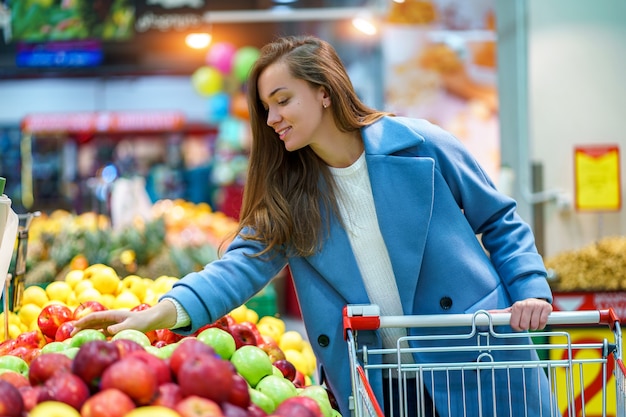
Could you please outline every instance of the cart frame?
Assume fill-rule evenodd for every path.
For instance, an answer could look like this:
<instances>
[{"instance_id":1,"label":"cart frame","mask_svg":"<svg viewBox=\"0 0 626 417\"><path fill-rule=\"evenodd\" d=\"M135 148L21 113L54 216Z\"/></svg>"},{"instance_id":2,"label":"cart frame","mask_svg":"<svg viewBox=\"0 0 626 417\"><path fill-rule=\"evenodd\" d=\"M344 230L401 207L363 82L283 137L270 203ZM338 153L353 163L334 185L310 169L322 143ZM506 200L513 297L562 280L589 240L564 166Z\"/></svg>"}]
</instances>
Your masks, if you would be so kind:
<instances>
[{"instance_id":1,"label":"cart frame","mask_svg":"<svg viewBox=\"0 0 626 417\"><path fill-rule=\"evenodd\" d=\"M550 416L592 416L586 409L592 398L585 398L585 373L601 372L602 384L600 393L602 416L607 417L607 383L612 373L615 378L616 417L626 417L626 368L622 360L622 343L619 319L612 309L568 312L554 312L550 314L546 330L535 332L497 333L496 326L509 326L511 313L492 313L482 310L472 314L456 314L397 316L381 316L379 306L370 304L352 304L344 307L343 316L344 337L347 341L351 372L352 394L349 400L351 415L357 417L384 417L383 408L376 399L368 378L373 370L381 371L389 376L385 384L390 392L396 391L399 403L390 408L387 415L392 417L423 416L434 412L434 402L424 395L424 385L433 380L435 375L457 371L502 372L518 371L525 375L528 370L540 369L546 372L550 386ZM401 337L395 349L376 349L358 345L358 331L395 327L404 328L439 329L440 334ZM437 354L471 350L488 359L468 363L455 362L409 363L402 358L405 353ZM574 343L567 330L550 330L552 326L566 326L571 327L608 327L613 333L613 341L604 340L597 343ZM549 352L550 357L527 361L489 361L492 352L509 349ZM482 416L503 415L501 407L496 409L496 395L489 389L480 393L480 378L478 378L479 396L484 395L489 405L469 414L464 403L464 415L477 415ZM536 340L551 338L553 342L507 345L491 344L489 338L530 337ZM510 380L508 398L525 396L521 402L523 410L515 409L509 404L508 415L530 416L525 392L510 392ZM407 378L416 378L419 388L410 394L416 398L415 410L408 405ZM477 336L487 342L474 346L454 342ZM467 333L452 332L441 334L441 328L468 328ZM419 346L419 341L444 342L424 347ZM593 357L581 357L576 352L593 351ZM440 409L443 415L451 414L448 402L448 410ZM462 392L463 402L469 401ZM448 399L453 393L447 391ZM551 354L558 351L561 356Z\"/></svg>"}]
</instances>

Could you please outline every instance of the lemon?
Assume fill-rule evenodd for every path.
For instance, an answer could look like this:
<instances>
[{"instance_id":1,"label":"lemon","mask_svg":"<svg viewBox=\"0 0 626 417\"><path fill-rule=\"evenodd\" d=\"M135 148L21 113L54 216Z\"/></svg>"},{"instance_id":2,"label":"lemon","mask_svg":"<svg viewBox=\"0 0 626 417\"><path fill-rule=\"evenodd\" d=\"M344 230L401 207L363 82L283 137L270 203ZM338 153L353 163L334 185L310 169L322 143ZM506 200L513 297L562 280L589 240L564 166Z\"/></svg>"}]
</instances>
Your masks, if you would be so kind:
<instances>
[{"instance_id":1,"label":"lemon","mask_svg":"<svg viewBox=\"0 0 626 417\"><path fill-rule=\"evenodd\" d=\"M34 304L42 308L49 300L48 296L45 290L41 287L34 285L33 286L29 286L25 288L22 298L22 304Z\"/></svg>"},{"instance_id":2,"label":"lemon","mask_svg":"<svg viewBox=\"0 0 626 417\"><path fill-rule=\"evenodd\" d=\"M279 347L283 350L292 350L301 351L304 343L302 336L298 331L293 330L289 330L282 334L279 340Z\"/></svg>"},{"instance_id":3,"label":"lemon","mask_svg":"<svg viewBox=\"0 0 626 417\"><path fill-rule=\"evenodd\" d=\"M60 301L64 303L67 301L69 294L74 291L67 282L63 281L53 281L47 285L45 291L48 296L49 300L53 300Z\"/></svg>"},{"instance_id":4,"label":"lemon","mask_svg":"<svg viewBox=\"0 0 626 417\"><path fill-rule=\"evenodd\" d=\"M310 375L311 373L309 367L309 363L305 357L300 351L292 349L283 350L286 359L293 364L296 369L305 375Z\"/></svg>"},{"instance_id":5,"label":"lemon","mask_svg":"<svg viewBox=\"0 0 626 417\"><path fill-rule=\"evenodd\" d=\"M162 276L155 279L155 280L152 286L153 291L157 294L161 295L169 291L173 287L174 283L178 281L178 278L173 277L169 276Z\"/></svg>"},{"instance_id":6,"label":"lemon","mask_svg":"<svg viewBox=\"0 0 626 417\"><path fill-rule=\"evenodd\" d=\"M97 273L103 270L109 269L113 269L109 266L104 264L99 263L88 266L84 271L84 278L87 279L91 279L92 276Z\"/></svg>"},{"instance_id":7,"label":"lemon","mask_svg":"<svg viewBox=\"0 0 626 417\"><path fill-rule=\"evenodd\" d=\"M71 270L65 275L64 279L70 286L70 287L74 289L78 283L84 280L84 272L85 271L76 269L77 270Z\"/></svg>"},{"instance_id":8,"label":"lemon","mask_svg":"<svg viewBox=\"0 0 626 417\"><path fill-rule=\"evenodd\" d=\"M108 267L106 268L102 268L98 271L91 274L89 279L92 283L94 288L102 294L115 294L117 290L121 280L113 268Z\"/></svg>"},{"instance_id":9,"label":"lemon","mask_svg":"<svg viewBox=\"0 0 626 417\"><path fill-rule=\"evenodd\" d=\"M246 321L246 314L248 309L246 305L244 304L243 304L230 311L229 315L238 323L242 323L242 322Z\"/></svg>"},{"instance_id":10,"label":"lemon","mask_svg":"<svg viewBox=\"0 0 626 417\"><path fill-rule=\"evenodd\" d=\"M100 302L108 309L112 309L116 298L117 297L111 294L103 294L102 293Z\"/></svg>"},{"instance_id":11,"label":"lemon","mask_svg":"<svg viewBox=\"0 0 626 417\"><path fill-rule=\"evenodd\" d=\"M124 290L116 297L113 303L113 309L131 309L142 303L135 294L128 290Z\"/></svg>"},{"instance_id":12,"label":"lemon","mask_svg":"<svg viewBox=\"0 0 626 417\"><path fill-rule=\"evenodd\" d=\"M101 302L102 298L102 295L97 289L93 288L87 288L79 294L78 294L76 298L78 302L78 304L83 303L87 301L96 301Z\"/></svg>"},{"instance_id":13,"label":"lemon","mask_svg":"<svg viewBox=\"0 0 626 417\"><path fill-rule=\"evenodd\" d=\"M42 309L39 305L32 303L28 303L22 305L19 310L18 315L22 323L28 326L34 321L36 322L39 315Z\"/></svg>"},{"instance_id":14,"label":"lemon","mask_svg":"<svg viewBox=\"0 0 626 417\"><path fill-rule=\"evenodd\" d=\"M22 331L21 327L17 324L11 323L8 328L9 330L9 338L12 339L16 339L22 332Z\"/></svg>"},{"instance_id":15,"label":"lemon","mask_svg":"<svg viewBox=\"0 0 626 417\"><path fill-rule=\"evenodd\" d=\"M84 290L91 288L92 289L94 288L93 283L89 280L84 280L77 283L74 288L74 291L77 296L81 294Z\"/></svg>"},{"instance_id":16,"label":"lemon","mask_svg":"<svg viewBox=\"0 0 626 417\"><path fill-rule=\"evenodd\" d=\"M248 309L246 312L246 316L245 320L248 322L255 324L257 323L259 319L259 315L258 314L255 310L251 309Z\"/></svg>"},{"instance_id":17,"label":"lemon","mask_svg":"<svg viewBox=\"0 0 626 417\"><path fill-rule=\"evenodd\" d=\"M68 296L66 302L67 305L72 309L76 307L80 304L78 301L76 293L73 290Z\"/></svg>"},{"instance_id":18,"label":"lemon","mask_svg":"<svg viewBox=\"0 0 626 417\"><path fill-rule=\"evenodd\" d=\"M286 325L285 323L282 319L272 316L264 316L259 319L258 324L266 324L268 325L276 328L276 332L278 332L281 337L283 333L284 333L286 329ZM274 339L278 341L280 337L278 337Z\"/></svg>"}]
</instances>

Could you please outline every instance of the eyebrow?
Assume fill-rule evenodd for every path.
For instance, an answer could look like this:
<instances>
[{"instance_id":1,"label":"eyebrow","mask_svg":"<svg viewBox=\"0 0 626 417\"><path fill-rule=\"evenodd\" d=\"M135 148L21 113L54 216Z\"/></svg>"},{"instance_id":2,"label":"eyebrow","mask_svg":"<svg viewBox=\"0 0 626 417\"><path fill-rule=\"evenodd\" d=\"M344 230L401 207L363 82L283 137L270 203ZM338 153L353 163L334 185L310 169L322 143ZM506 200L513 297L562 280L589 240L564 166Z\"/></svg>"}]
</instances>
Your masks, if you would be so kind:
<instances>
[{"instance_id":1,"label":"eyebrow","mask_svg":"<svg viewBox=\"0 0 626 417\"><path fill-rule=\"evenodd\" d=\"M268 96L268 97L272 97L273 96L281 90L286 89L286 87L278 87L272 91Z\"/></svg>"}]
</instances>

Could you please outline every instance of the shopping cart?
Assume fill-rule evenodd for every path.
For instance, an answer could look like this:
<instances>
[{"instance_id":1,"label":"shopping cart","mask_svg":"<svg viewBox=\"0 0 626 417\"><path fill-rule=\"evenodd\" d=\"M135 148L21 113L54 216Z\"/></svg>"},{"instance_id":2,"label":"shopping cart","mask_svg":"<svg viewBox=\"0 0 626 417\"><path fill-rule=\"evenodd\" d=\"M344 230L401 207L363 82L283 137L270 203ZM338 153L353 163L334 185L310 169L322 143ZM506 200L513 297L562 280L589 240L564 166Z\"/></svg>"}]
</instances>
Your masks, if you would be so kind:
<instances>
[{"instance_id":1,"label":"shopping cart","mask_svg":"<svg viewBox=\"0 0 626 417\"><path fill-rule=\"evenodd\" d=\"M554 416L583 417L609 416L626 417L625 367L622 358L621 330L619 320L612 309L551 313L545 332L498 332L498 326L508 325L511 313L490 313L482 310L472 314L394 316L380 316L378 305L346 305L343 314L343 325L351 366L352 394L349 401L352 416L361 417L369 416L384 417L383 408L374 394L373 379L376 372L383 372L382 385L388 392L385 409L390 417L425 416ZM369 348L366 343L359 345L359 332L383 328L405 328L408 336L399 338L395 349ZM556 329L557 326L578 327L608 327L613 340L578 343L571 338L567 330ZM537 393L530 392L531 380L526 375L540 375L549 388L549 394L540 400L548 405L537 407ZM441 361L442 357L458 355L459 352L472 354L480 359L468 362ZM408 352L425 359L431 355L437 360L414 363ZM525 351L532 360L507 360ZM463 392L470 387L478 396L468 396ZM507 338L520 338L514 342L501 340ZM592 388L586 387L591 379L595 382ZM461 374L461 381L452 381Z\"/></svg>"}]
</instances>

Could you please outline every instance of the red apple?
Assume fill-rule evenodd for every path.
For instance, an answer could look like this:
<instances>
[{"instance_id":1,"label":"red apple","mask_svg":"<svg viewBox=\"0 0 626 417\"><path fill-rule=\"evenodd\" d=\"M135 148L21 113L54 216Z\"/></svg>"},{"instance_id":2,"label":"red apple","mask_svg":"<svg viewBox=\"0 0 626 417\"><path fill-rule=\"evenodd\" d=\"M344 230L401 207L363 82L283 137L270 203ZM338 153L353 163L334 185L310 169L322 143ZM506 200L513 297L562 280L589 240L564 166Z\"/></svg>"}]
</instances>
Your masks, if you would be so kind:
<instances>
[{"instance_id":1,"label":"red apple","mask_svg":"<svg viewBox=\"0 0 626 417\"><path fill-rule=\"evenodd\" d=\"M22 346L17 347L8 353L7 355L12 356L18 357L24 360L29 365L36 357L40 355L41 350L38 348L33 348Z\"/></svg>"},{"instance_id":2,"label":"red apple","mask_svg":"<svg viewBox=\"0 0 626 417\"><path fill-rule=\"evenodd\" d=\"M176 403L177 405L183 398L180 387L179 385L173 382L167 382L160 385L158 391L156 398L153 400L152 405L158 405L167 407L175 410Z\"/></svg>"},{"instance_id":3,"label":"red apple","mask_svg":"<svg viewBox=\"0 0 626 417\"><path fill-rule=\"evenodd\" d=\"M195 395L206 398L221 403L227 400L234 384L232 375L233 371L228 361L222 359L213 354L199 353L192 356L181 365L177 375L177 380L184 397Z\"/></svg>"},{"instance_id":4,"label":"red apple","mask_svg":"<svg viewBox=\"0 0 626 417\"><path fill-rule=\"evenodd\" d=\"M51 352L53 353L48 353L42 354L33 360L30 365L28 378L31 385L42 385L57 372L70 372L72 367L72 360L64 354Z\"/></svg>"},{"instance_id":5,"label":"red apple","mask_svg":"<svg viewBox=\"0 0 626 417\"><path fill-rule=\"evenodd\" d=\"M176 406L175 410L183 417L225 417L218 403L207 398L191 395L180 401Z\"/></svg>"},{"instance_id":6,"label":"red apple","mask_svg":"<svg viewBox=\"0 0 626 417\"><path fill-rule=\"evenodd\" d=\"M0 356L4 356L17 347L17 340L15 339L10 339L0 343Z\"/></svg>"},{"instance_id":7,"label":"red apple","mask_svg":"<svg viewBox=\"0 0 626 417\"><path fill-rule=\"evenodd\" d=\"M138 343L130 339L117 339L109 342L116 346L118 348L120 359L134 352L145 352L144 347Z\"/></svg>"},{"instance_id":8,"label":"red apple","mask_svg":"<svg viewBox=\"0 0 626 417\"><path fill-rule=\"evenodd\" d=\"M261 339L257 345L267 353L273 363L274 362L280 360L286 359L285 354L274 339L268 336L263 336L262 334Z\"/></svg>"},{"instance_id":9,"label":"red apple","mask_svg":"<svg viewBox=\"0 0 626 417\"><path fill-rule=\"evenodd\" d=\"M248 417L266 417L267 413L260 407L256 404L252 403L247 407Z\"/></svg>"},{"instance_id":10,"label":"red apple","mask_svg":"<svg viewBox=\"0 0 626 417\"><path fill-rule=\"evenodd\" d=\"M222 410L224 417L248 417L248 413L246 408L242 408L236 405L226 402L222 404Z\"/></svg>"},{"instance_id":11,"label":"red apple","mask_svg":"<svg viewBox=\"0 0 626 417\"><path fill-rule=\"evenodd\" d=\"M303 373L297 370L296 369L296 375L295 377L292 381L296 388L304 388L306 385L306 379Z\"/></svg>"},{"instance_id":12,"label":"red apple","mask_svg":"<svg viewBox=\"0 0 626 417\"><path fill-rule=\"evenodd\" d=\"M250 329L254 335L255 339L257 342L257 344L262 343L264 339L257 327L254 323L247 321L246 321L239 323L239 324Z\"/></svg>"},{"instance_id":13,"label":"red apple","mask_svg":"<svg viewBox=\"0 0 626 417\"><path fill-rule=\"evenodd\" d=\"M57 401L65 403L71 406L77 410L80 410L82 406L90 396L89 386L78 376L70 372L57 372L46 381L39 393L38 399L38 403L45 401Z\"/></svg>"},{"instance_id":14,"label":"red apple","mask_svg":"<svg viewBox=\"0 0 626 417\"><path fill-rule=\"evenodd\" d=\"M245 409L250 405L250 398L249 387L247 381L240 375L234 371L232 376L233 380L233 385L230 392L228 397L227 402L242 408Z\"/></svg>"},{"instance_id":15,"label":"red apple","mask_svg":"<svg viewBox=\"0 0 626 417\"><path fill-rule=\"evenodd\" d=\"M4 369L0 369L0 379L8 382L15 386L18 389L24 386L30 386L30 382L26 376L18 372L12 370Z\"/></svg>"},{"instance_id":16,"label":"red apple","mask_svg":"<svg viewBox=\"0 0 626 417\"><path fill-rule=\"evenodd\" d=\"M231 325L228 330L234 338L236 345L236 349L246 345L251 345L256 346L258 341L252 329L242 323L236 323Z\"/></svg>"},{"instance_id":17,"label":"red apple","mask_svg":"<svg viewBox=\"0 0 626 417\"><path fill-rule=\"evenodd\" d=\"M296 377L296 368L292 363L285 359L281 359L274 362L273 365L280 370L284 377L293 382Z\"/></svg>"},{"instance_id":18,"label":"red apple","mask_svg":"<svg viewBox=\"0 0 626 417\"><path fill-rule=\"evenodd\" d=\"M282 417L325 417L317 401L312 398L304 396L294 396L286 399L278 405L273 414L279 415Z\"/></svg>"},{"instance_id":19,"label":"red apple","mask_svg":"<svg viewBox=\"0 0 626 417\"><path fill-rule=\"evenodd\" d=\"M83 302L76 307L73 312L73 320L77 320L90 314L94 312L107 310L107 308L101 303L97 301L93 300L89 300Z\"/></svg>"},{"instance_id":20,"label":"red apple","mask_svg":"<svg viewBox=\"0 0 626 417\"><path fill-rule=\"evenodd\" d=\"M122 417L135 408L135 405L133 401L128 395L117 389L112 388L103 390L93 395L85 402L80 410L81 417Z\"/></svg>"},{"instance_id":21,"label":"red apple","mask_svg":"<svg viewBox=\"0 0 626 417\"><path fill-rule=\"evenodd\" d=\"M80 347L72 363L72 372L77 375L87 383L91 390L97 389L101 377L104 370L114 363L119 360L120 356L117 346L110 342L99 340L87 342Z\"/></svg>"},{"instance_id":22,"label":"red apple","mask_svg":"<svg viewBox=\"0 0 626 417\"><path fill-rule=\"evenodd\" d=\"M179 335L168 329L160 329L155 331L156 336L156 340L153 344L159 341L163 342L166 344L172 344L177 342L181 340L184 336Z\"/></svg>"},{"instance_id":23,"label":"red apple","mask_svg":"<svg viewBox=\"0 0 626 417\"><path fill-rule=\"evenodd\" d=\"M39 328L44 335L54 340L58 327L64 322L72 320L73 314L68 306L61 304L49 304L42 309L37 320Z\"/></svg>"},{"instance_id":24,"label":"red apple","mask_svg":"<svg viewBox=\"0 0 626 417\"><path fill-rule=\"evenodd\" d=\"M24 403L19 390L14 386L8 382L0 379L0 416L7 417L21 417L24 410Z\"/></svg>"},{"instance_id":25,"label":"red apple","mask_svg":"<svg viewBox=\"0 0 626 417\"><path fill-rule=\"evenodd\" d=\"M18 335L15 340L15 347L23 346L29 348L40 348L44 345L44 341L40 332L36 330L31 330L33 331L24 332Z\"/></svg>"},{"instance_id":26,"label":"red apple","mask_svg":"<svg viewBox=\"0 0 626 417\"><path fill-rule=\"evenodd\" d=\"M72 337L72 333L75 328L74 324L76 320L71 320L63 323L59 326L55 334L54 339L56 341L63 341Z\"/></svg>"},{"instance_id":27,"label":"red apple","mask_svg":"<svg viewBox=\"0 0 626 417\"><path fill-rule=\"evenodd\" d=\"M22 397L24 405L24 411L28 412L34 408L38 401L39 393L43 388L43 386L33 386L35 387L29 385L19 388L20 393Z\"/></svg>"},{"instance_id":28,"label":"red apple","mask_svg":"<svg viewBox=\"0 0 626 417\"><path fill-rule=\"evenodd\" d=\"M138 405L147 405L156 397L158 390L157 376L147 363L138 358L127 356L107 367L104 371L100 383L100 389L116 388L128 395Z\"/></svg>"},{"instance_id":29,"label":"red apple","mask_svg":"<svg viewBox=\"0 0 626 417\"><path fill-rule=\"evenodd\" d=\"M173 373L177 375L182 364L187 361L193 356L197 354L201 354L215 355L215 352L213 348L195 338L188 338L179 342L179 344L172 353L170 357L169 363Z\"/></svg>"},{"instance_id":30,"label":"red apple","mask_svg":"<svg viewBox=\"0 0 626 417\"><path fill-rule=\"evenodd\" d=\"M151 369L155 372L157 379L157 384L160 385L165 383L172 382L172 376L170 367L168 363L164 360L153 355L142 348L142 351L136 351L129 353L129 357L137 358L149 365Z\"/></svg>"}]
</instances>

